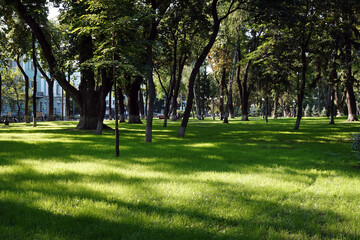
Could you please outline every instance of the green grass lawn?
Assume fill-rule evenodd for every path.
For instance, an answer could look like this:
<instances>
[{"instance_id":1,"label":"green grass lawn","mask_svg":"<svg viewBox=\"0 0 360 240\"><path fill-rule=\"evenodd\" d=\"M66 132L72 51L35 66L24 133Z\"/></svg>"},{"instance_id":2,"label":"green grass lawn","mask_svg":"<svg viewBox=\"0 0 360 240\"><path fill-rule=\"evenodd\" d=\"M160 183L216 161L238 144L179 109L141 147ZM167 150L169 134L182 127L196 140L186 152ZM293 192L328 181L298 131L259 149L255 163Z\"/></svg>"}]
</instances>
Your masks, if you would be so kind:
<instances>
[{"instance_id":1,"label":"green grass lawn","mask_svg":"<svg viewBox=\"0 0 360 240\"><path fill-rule=\"evenodd\" d=\"M298 131L292 130L296 119L270 120L268 124L258 118L247 122L232 120L229 124L208 120L202 121L190 120L185 138L177 138L180 122L169 122L167 128L163 128L160 120L154 120L153 143L144 143L145 125L120 124L120 158L114 158L114 132L109 130L99 137L94 132L75 130L76 122L40 122L36 128L20 123L0 127L0 239L251 239L360 239L360 169L355 167L359 155L351 150L350 134L359 130L360 123L346 123L344 118L336 119L336 125L328 125L329 120L325 118L310 119L304 118Z\"/></svg>"}]
</instances>

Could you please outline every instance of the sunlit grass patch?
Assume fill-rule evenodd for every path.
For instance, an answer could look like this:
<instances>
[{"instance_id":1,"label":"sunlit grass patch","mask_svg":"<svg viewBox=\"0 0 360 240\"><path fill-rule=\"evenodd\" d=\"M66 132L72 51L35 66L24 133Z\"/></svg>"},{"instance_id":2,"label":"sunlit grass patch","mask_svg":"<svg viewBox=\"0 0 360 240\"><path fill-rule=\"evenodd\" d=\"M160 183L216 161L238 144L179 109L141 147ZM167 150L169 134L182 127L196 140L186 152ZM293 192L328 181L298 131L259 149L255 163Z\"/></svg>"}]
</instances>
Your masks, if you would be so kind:
<instances>
[{"instance_id":1,"label":"sunlit grass patch","mask_svg":"<svg viewBox=\"0 0 360 240\"><path fill-rule=\"evenodd\" d=\"M330 126L326 118L307 118L303 120L299 131L292 130L295 119L270 120L266 125L261 119L252 119L248 122L242 122L236 119L227 124L207 119L203 121L190 120L185 138L178 138L177 133L180 122L169 121L167 128L162 128L162 120L154 120L153 143L144 143L145 125L120 124L120 158L114 158L114 130L106 130L100 136L90 131L75 130L76 122L40 122L37 128L21 124L12 124L8 127L0 126L0 239L360 239L360 177L359 170L353 166L358 162L357 153L351 151L350 134L358 131L359 123L348 124L342 119L337 120L336 125ZM104 122L113 127L114 121Z\"/></svg>"}]
</instances>

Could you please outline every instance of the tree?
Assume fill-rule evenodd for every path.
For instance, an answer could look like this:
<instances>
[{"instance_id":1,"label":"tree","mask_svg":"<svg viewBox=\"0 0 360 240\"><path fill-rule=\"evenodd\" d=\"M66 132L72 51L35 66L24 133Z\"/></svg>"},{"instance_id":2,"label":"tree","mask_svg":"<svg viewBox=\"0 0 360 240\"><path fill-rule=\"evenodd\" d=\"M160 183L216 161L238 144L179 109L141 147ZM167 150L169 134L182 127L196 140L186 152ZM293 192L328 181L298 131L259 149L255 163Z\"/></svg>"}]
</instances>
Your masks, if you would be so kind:
<instances>
[{"instance_id":1,"label":"tree","mask_svg":"<svg viewBox=\"0 0 360 240\"><path fill-rule=\"evenodd\" d=\"M218 0L212 0L211 5L211 16L213 21L212 24L212 32L206 45L202 50L198 58L197 58L189 79L188 89L189 89L188 93L187 105L185 109L184 115L178 135L180 137L184 137L191 109L194 96L192 90L194 86L194 82L197 74L198 74L200 67L205 59L210 50L214 43L220 27L221 22L225 19L232 13L238 9L243 2L244 1L233 1L235 0L229 2L225 9L225 14L219 17L218 10Z\"/></svg>"}]
</instances>

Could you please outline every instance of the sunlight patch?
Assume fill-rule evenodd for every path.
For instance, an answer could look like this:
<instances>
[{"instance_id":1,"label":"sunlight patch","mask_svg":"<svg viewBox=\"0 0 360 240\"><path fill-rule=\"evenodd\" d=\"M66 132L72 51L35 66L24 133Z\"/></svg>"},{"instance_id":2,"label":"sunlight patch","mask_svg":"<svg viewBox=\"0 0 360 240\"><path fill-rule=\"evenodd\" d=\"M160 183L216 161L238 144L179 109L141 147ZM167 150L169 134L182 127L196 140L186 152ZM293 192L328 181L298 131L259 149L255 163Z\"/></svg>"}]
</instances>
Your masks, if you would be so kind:
<instances>
[{"instance_id":1,"label":"sunlight patch","mask_svg":"<svg viewBox=\"0 0 360 240\"><path fill-rule=\"evenodd\" d=\"M215 147L217 146L213 143L196 143L194 144L189 144L185 145L186 147L199 148L210 148Z\"/></svg>"}]
</instances>

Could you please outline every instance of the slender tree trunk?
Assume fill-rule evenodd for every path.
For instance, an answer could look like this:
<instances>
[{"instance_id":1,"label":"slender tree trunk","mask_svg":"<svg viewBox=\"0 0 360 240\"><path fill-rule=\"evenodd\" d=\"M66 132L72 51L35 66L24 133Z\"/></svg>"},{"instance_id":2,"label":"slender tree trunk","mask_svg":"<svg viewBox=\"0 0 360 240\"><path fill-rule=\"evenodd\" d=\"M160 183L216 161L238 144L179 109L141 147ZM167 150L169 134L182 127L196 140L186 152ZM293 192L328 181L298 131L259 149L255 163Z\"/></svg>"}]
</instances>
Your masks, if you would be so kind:
<instances>
[{"instance_id":1,"label":"slender tree trunk","mask_svg":"<svg viewBox=\"0 0 360 240\"><path fill-rule=\"evenodd\" d=\"M241 121L249 121L249 117L248 119L249 113L248 115L249 107L248 105L249 101L249 91L247 86L248 82L248 75L249 69L251 62L249 61L246 65L243 79L242 86L242 102L241 100L242 106L242 117Z\"/></svg>"},{"instance_id":2,"label":"slender tree trunk","mask_svg":"<svg viewBox=\"0 0 360 240\"><path fill-rule=\"evenodd\" d=\"M52 78L48 83L48 89L49 101L48 118L47 120L50 121L54 121L54 94L53 90L54 86L54 81Z\"/></svg>"},{"instance_id":3,"label":"slender tree trunk","mask_svg":"<svg viewBox=\"0 0 360 240\"><path fill-rule=\"evenodd\" d=\"M265 98L265 112L264 114L265 118L265 122L268 123L269 108L269 98L267 95Z\"/></svg>"},{"instance_id":4,"label":"slender tree trunk","mask_svg":"<svg viewBox=\"0 0 360 240\"><path fill-rule=\"evenodd\" d=\"M1 118L2 108L2 76L0 72L0 116Z\"/></svg>"},{"instance_id":5,"label":"slender tree trunk","mask_svg":"<svg viewBox=\"0 0 360 240\"><path fill-rule=\"evenodd\" d=\"M70 119L70 95L67 93L65 93L65 118L68 122ZM70 71L68 74L68 82L70 82Z\"/></svg>"},{"instance_id":6,"label":"slender tree trunk","mask_svg":"<svg viewBox=\"0 0 360 240\"><path fill-rule=\"evenodd\" d=\"M335 89L333 85L331 88L330 104L329 108L330 112L330 123L328 124L335 124L334 120L335 116L334 99L335 101Z\"/></svg>"},{"instance_id":7,"label":"slender tree trunk","mask_svg":"<svg viewBox=\"0 0 360 240\"><path fill-rule=\"evenodd\" d=\"M109 95L109 104L108 108L109 116L109 120L112 120L112 90L110 90Z\"/></svg>"},{"instance_id":8,"label":"slender tree trunk","mask_svg":"<svg viewBox=\"0 0 360 240\"><path fill-rule=\"evenodd\" d=\"M172 101L172 121L176 121L177 119L177 110L178 106L177 104L177 100L179 93L180 86L183 70L186 62L187 56L185 55L183 56L181 56L179 62L179 68L177 73L177 77L175 83L173 96Z\"/></svg>"},{"instance_id":9,"label":"slender tree trunk","mask_svg":"<svg viewBox=\"0 0 360 240\"><path fill-rule=\"evenodd\" d=\"M125 122L125 111L124 100L124 96L122 92L122 89L120 88L118 88L117 93L118 91L119 105L120 120L120 124L121 122Z\"/></svg>"},{"instance_id":10,"label":"slender tree trunk","mask_svg":"<svg viewBox=\"0 0 360 240\"><path fill-rule=\"evenodd\" d=\"M149 84L149 106L148 113L146 121L147 122L146 127L145 142L152 142L152 132L153 114L155 98L155 86L153 80L153 70L152 51L152 46L150 45L148 46L147 47L147 56L146 58L147 64L150 68L148 71L147 75L147 79Z\"/></svg>"},{"instance_id":11,"label":"slender tree trunk","mask_svg":"<svg viewBox=\"0 0 360 240\"><path fill-rule=\"evenodd\" d=\"M212 109L211 107L212 120L215 120L215 114L214 107L215 107L214 103L214 99L212 96L211 101Z\"/></svg>"},{"instance_id":12,"label":"slender tree trunk","mask_svg":"<svg viewBox=\"0 0 360 240\"><path fill-rule=\"evenodd\" d=\"M37 86L37 72L36 55L35 40L35 36L33 36L32 45L32 56L34 68L34 75L33 84L34 82L33 91L33 127L35 127L37 126L36 117L37 104L36 100Z\"/></svg>"},{"instance_id":13,"label":"slender tree trunk","mask_svg":"<svg viewBox=\"0 0 360 240\"><path fill-rule=\"evenodd\" d=\"M303 104L303 100L305 92L306 76L307 64L306 53L307 45L303 43L301 52L302 64L302 79L300 88L298 94L297 102L298 106L297 116L296 123L294 127L294 130L298 130L300 126L300 121L301 123L303 109L302 108Z\"/></svg>"},{"instance_id":14,"label":"slender tree trunk","mask_svg":"<svg viewBox=\"0 0 360 240\"><path fill-rule=\"evenodd\" d=\"M20 60L20 56L17 56L16 62L18 67L20 70L25 80L25 110L24 115L25 121L26 123L30 123L29 112L29 78L28 76L21 65Z\"/></svg>"},{"instance_id":15,"label":"slender tree trunk","mask_svg":"<svg viewBox=\"0 0 360 240\"><path fill-rule=\"evenodd\" d=\"M277 113L278 101L279 97L279 93L276 89L275 95L274 102L273 119L277 119Z\"/></svg>"},{"instance_id":16,"label":"slender tree trunk","mask_svg":"<svg viewBox=\"0 0 360 240\"><path fill-rule=\"evenodd\" d=\"M228 123L228 119L229 113L230 103L233 107L232 100L232 89L233 81L235 70L237 57L237 53L238 43L236 43L234 54L232 69L229 85L229 89L227 101L225 113L224 123Z\"/></svg>"},{"instance_id":17,"label":"slender tree trunk","mask_svg":"<svg viewBox=\"0 0 360 240\"><path fill-rule=\"evenodd\" d=\"M346 34L345 39L345 50L347 67L346 72L346 80L345 84L346 88L346 100L348 111L348 117L347 121L358 121L357 115L356 112L356 100L353 88L354 79L352 73L352 46L349 34Z\"/></svg>"},{"instance_id":18,"label":"slender tree trunk","mask_svg":"<svg viewBox=\"0 0 360 240\"><path fill-rule=\"evenodd\" d=\"M337 108L337 116L341 116L345 115L344 112L345 112L344 109L344 104L346 97L346 93L343 93L340 99L339 93L340 89L339 91L339 86L337 83L335 91L335 100Z\"/></svg>"},{"instance_id":19,"label":"slender tree trunk","mask_svg":"<svg viewBox=\"0 0 360 240\"><path fill-rule=\"evenodd\" d=\"M226 74L226 69L227 68L223 67L222 72L222 76L220 81L219 90L219 104L220 116L220 120L224 120L225 114L224 101L224 97L226 94L226 90L225 92L226 86L225 88L226 82L225 84Z\"/></svg>"}]
</instances>

